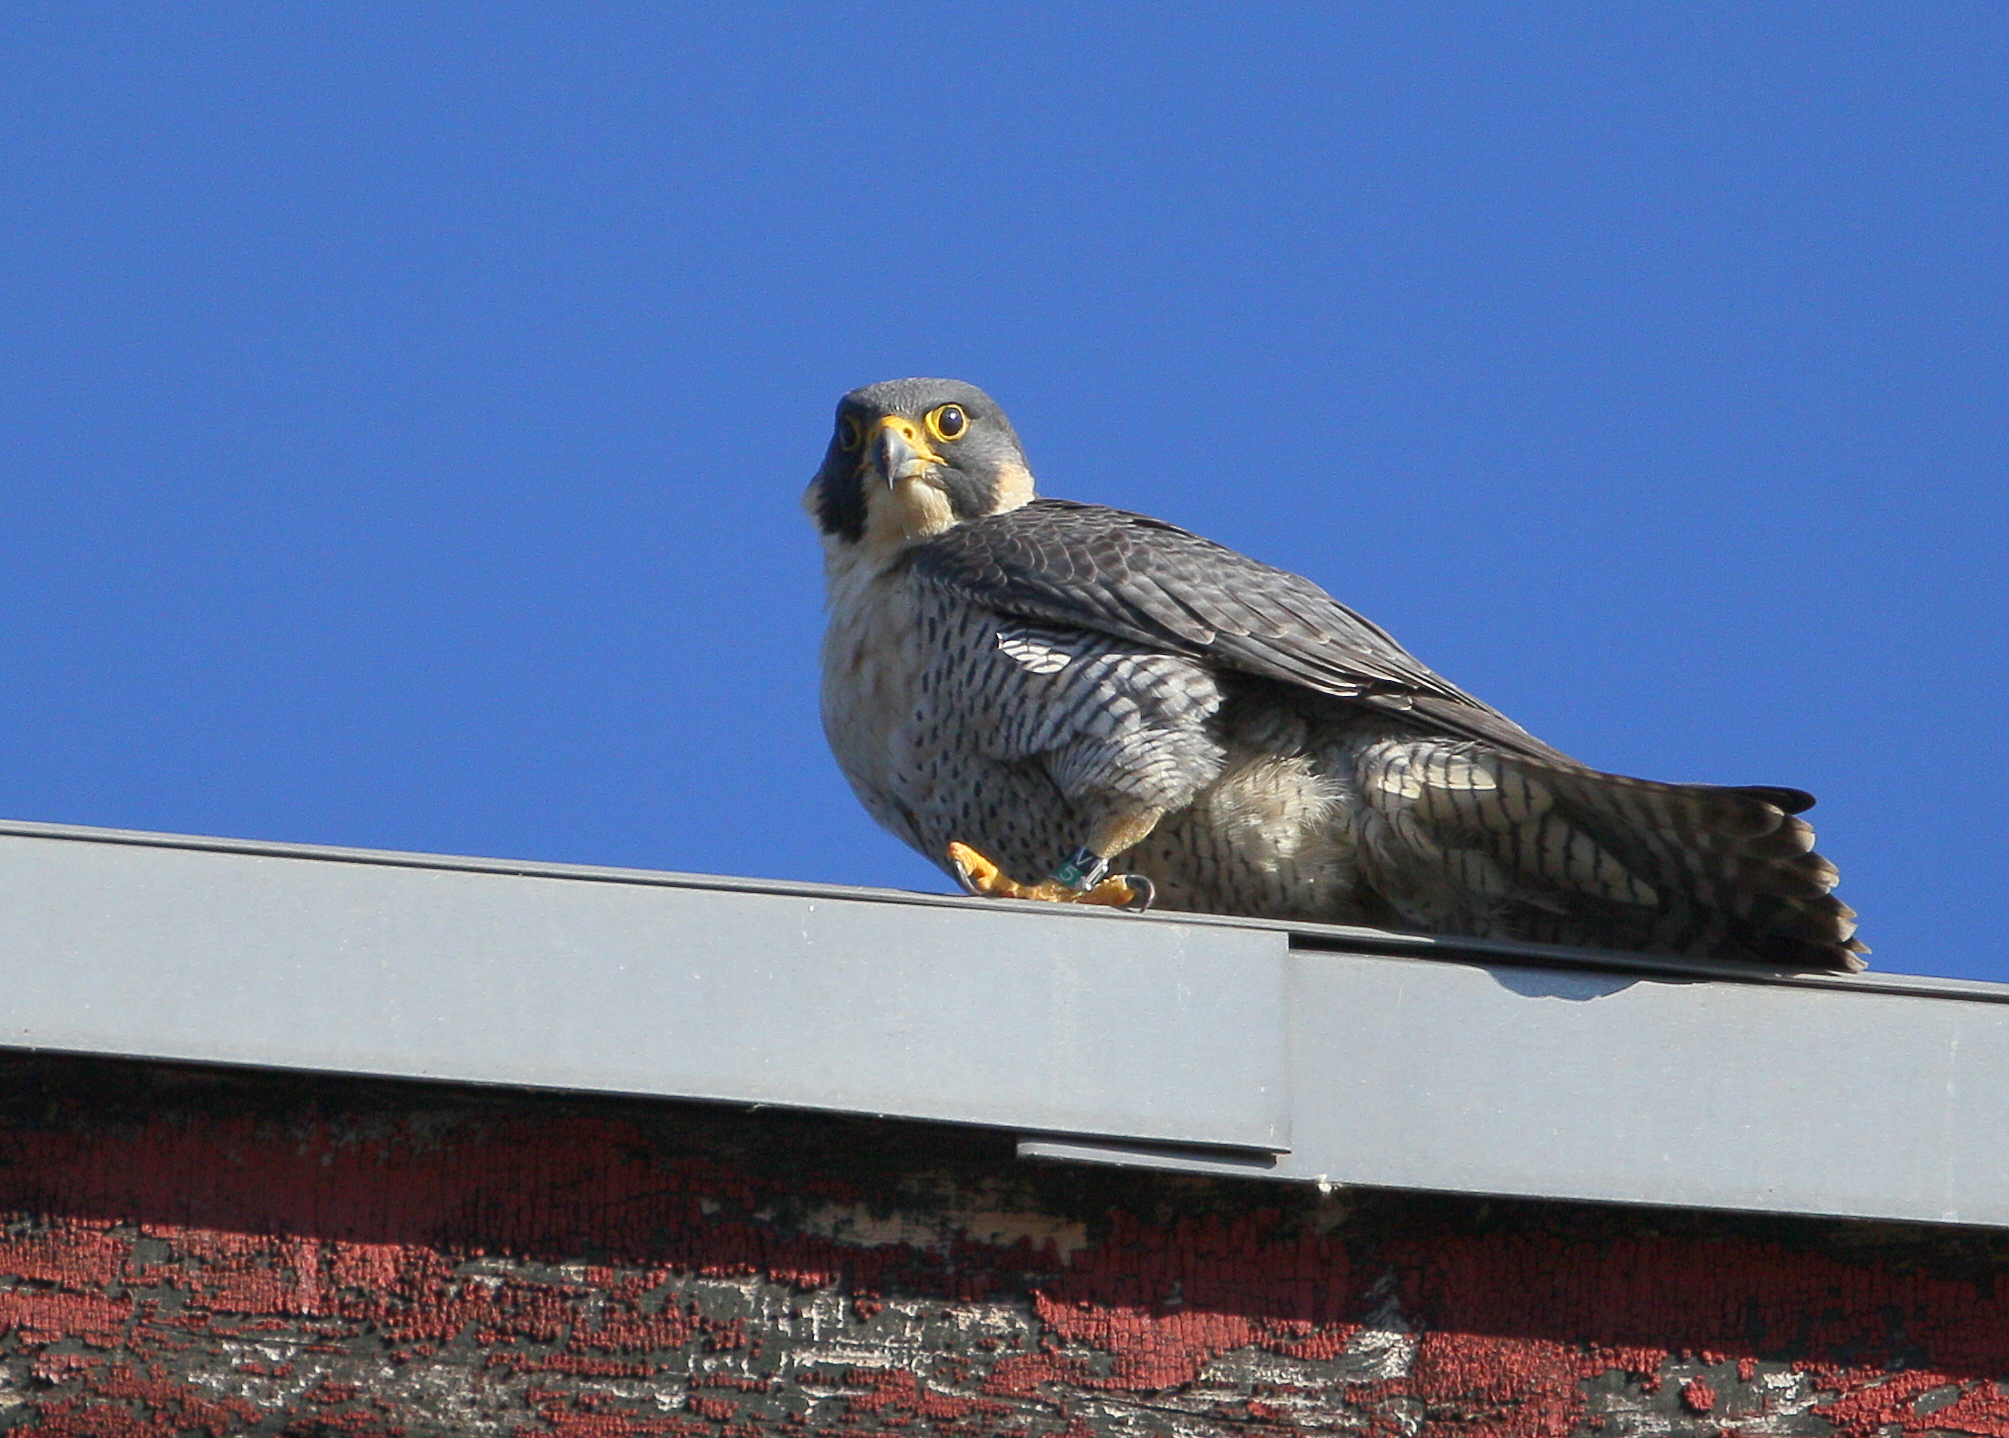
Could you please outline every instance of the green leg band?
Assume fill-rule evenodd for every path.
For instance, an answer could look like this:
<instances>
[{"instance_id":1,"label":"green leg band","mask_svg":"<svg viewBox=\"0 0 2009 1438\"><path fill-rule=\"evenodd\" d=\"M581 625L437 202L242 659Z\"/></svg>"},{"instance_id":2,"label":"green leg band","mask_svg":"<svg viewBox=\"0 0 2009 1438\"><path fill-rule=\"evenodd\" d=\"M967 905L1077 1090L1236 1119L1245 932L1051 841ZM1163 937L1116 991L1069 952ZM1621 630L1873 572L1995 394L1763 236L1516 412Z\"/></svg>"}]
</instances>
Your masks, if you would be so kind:
<instances>
[{"instance_id":1,"label":"green leg band","mask_svg":"<svg viewBox=\"0 0 2009 1438\"><path fill-rule=\"evenodd\" d=\"M1070 853L1052 875L1055 880L1078 892L1084 892L1095 887L1109 872L1109 861L1083 845Z\"/></svg>"}]
</instances>

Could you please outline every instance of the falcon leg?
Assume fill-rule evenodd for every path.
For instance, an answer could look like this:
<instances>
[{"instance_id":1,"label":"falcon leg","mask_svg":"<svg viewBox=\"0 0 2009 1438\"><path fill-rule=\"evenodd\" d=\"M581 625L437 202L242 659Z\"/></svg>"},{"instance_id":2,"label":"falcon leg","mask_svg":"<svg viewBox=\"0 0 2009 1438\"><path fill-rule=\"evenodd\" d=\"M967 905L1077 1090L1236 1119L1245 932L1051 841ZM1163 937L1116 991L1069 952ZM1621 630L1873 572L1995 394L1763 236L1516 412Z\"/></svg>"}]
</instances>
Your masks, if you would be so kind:
<instances>
[{"instance_id":1,"label":"falcon leg","mask_svg":"<svg viewBox=\"0 0 2009 1438\"><path fill-rule=\"evenodd\" d=\"M974 895L1090 904L1141 910L1149 907L1155 895L1154 885L1140 874L1109 875L1110 860L1146 837L1163 812L1154 809L1117 817L1097 827L1088 844L1076 849L1061 862L1052 876L1035 884L1022 884L1005 875L1001 867L970 846L954 841L948 847L948 859L965 890Z\"/></svg>"}]
</instances>

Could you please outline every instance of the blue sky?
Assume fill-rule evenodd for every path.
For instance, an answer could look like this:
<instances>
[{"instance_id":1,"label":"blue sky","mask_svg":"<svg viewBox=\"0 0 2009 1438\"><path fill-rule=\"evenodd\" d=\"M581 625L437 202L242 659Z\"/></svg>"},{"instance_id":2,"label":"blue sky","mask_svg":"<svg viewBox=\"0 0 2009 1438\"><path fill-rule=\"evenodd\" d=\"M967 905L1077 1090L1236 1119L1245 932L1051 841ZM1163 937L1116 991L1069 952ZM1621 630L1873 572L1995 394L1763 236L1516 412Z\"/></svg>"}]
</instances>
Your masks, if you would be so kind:
<instances>
[{"instance_id":1,"label":"blue sky","mask_svg":"<svg viewBox=\"0 0 2009 1438\"><path fill-rule=\"evenodd\" d=\"M932 888L935 873L869 824L827 759L814 708L821 571L799 498L843 389L900 374L951 374L985 386L1013 413L1045 492L1147 510L1309 575L1394 631L1421 658L1591 764L1653 778L1800 785L1884 969L2009 979L1996 913L2009 880L2005 379L2009 12L1987 4L909 5L65 4L0 13L0 814L58 822Z\"/></svg>"}]
</instances>

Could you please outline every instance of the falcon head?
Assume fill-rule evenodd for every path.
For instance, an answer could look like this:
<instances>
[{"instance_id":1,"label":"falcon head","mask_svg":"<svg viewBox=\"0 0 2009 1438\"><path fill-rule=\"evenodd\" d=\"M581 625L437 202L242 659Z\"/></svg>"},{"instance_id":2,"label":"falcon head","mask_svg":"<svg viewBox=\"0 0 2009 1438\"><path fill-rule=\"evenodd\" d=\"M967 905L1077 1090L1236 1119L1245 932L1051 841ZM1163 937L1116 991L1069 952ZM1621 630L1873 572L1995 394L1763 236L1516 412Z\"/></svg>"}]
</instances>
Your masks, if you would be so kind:
<instances>
[{"instance_id":1,"label":"falcon head","mask_svg":"<svg viewBox=\"0 0 2009 1438\"><path fill-rule=\"evenodd\" d=\"M897 548L944 531L957 523L1017 508L1034 498L1034 485L1014 429L998 405L973 385L946 379L912 378L876 383L847 393L838 404L834 433L821 468L811 483L804 501L828 541L840 545Z\"/></svg>"}]
</instances>

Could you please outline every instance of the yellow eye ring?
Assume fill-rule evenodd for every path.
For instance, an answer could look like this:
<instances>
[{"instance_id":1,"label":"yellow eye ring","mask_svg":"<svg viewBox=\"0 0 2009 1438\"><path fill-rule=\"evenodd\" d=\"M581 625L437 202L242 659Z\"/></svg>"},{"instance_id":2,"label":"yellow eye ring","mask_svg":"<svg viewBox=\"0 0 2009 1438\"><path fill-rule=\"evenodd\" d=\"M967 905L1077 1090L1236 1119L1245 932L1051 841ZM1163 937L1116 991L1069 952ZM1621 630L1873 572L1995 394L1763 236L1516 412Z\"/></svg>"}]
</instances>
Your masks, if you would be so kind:
<instances>
[{"instance_id":1,"label":"yellow eye ring","mask_svg":"<svg viewBox=\"0 0 2009 1438\"><path fill-rule=\"evenodd\" d=\"M953 442L964 436L969 428L968 416L960 405L945 404L929 412L925 419L929 434L942 441Z\"/></svg>"},{"instance_id":2,"label":"yellow eye ring","mask_svg":"<svg viewBox=\"0 0 2009 1438\"><path fill-rule=\"evenodd\" d=\"M862 427L855 417L847 414L839 418L837 429L837 439L840 447L844 452L849 453L857 451L863 443L864 435Z\"/></svg>"}]
</instances>

